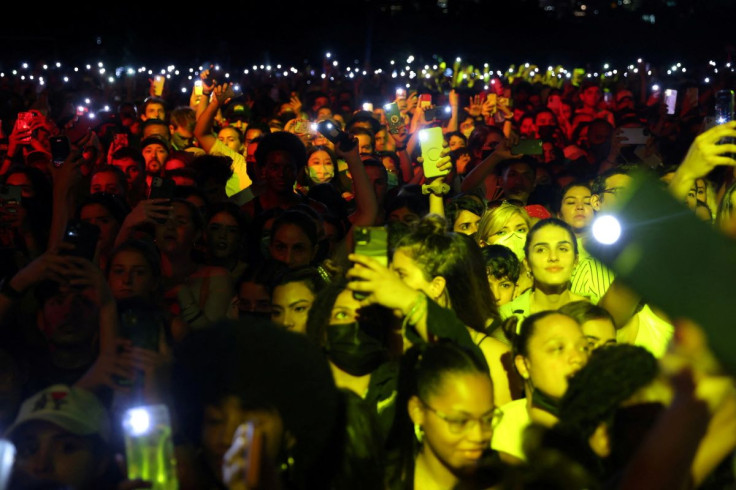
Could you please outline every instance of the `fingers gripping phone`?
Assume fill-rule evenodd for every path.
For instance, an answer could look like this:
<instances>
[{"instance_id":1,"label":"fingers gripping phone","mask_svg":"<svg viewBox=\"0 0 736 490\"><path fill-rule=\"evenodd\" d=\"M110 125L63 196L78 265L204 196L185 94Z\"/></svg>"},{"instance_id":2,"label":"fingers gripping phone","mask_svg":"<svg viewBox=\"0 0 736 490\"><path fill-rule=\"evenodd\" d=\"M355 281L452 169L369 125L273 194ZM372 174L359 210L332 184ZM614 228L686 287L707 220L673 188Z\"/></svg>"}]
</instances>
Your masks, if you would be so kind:
<instances>
[{"instance_id":1,"label":"fingers gripping phone","mask_svg":"<svg viewBox=\"0 0 736 490\"><path fill-rule=\"evenodd\" d=\"M419 138L423 161L423 168L424 174L427 179L447 175L450 171L450 169L442 171L438 169L438 164L443 157L442 153L444 138L441 127L431 127L433 128L424 129L419 132Z\"/></svg>"},{"instance_id":2,"label":"fingers gripping phone","mask_svg":"<svg viewBox=\"0 0 736 490\"><path fill-rule=\"evenodd\" d=\"M341 130L337 124L330 120L322 120L317 123L318 131L326 138L345 152L351 151L355 147L357 143L349 134Z\"/></svg>"},{"instance_id":3,"label":"fingers gripping phone","mask_svg":"<svg viewBox=\"0 0 736 490\"><path fill-rule=\"evenodd\" d=\"M67 254L85 258L91 261L93 260L100 233L100 228L91 223L77 219L70 219L64 233L63 242L71 243L75 248Z\"/></svg>"},{"instance_id":4,"label":"fingers gripping phone","mask_svg":"<svg viewBox=\"0 0 736 490\"><path fill-rule=\"evenodd\" d=\"M386 228L381 226L375 226L371 227L355 227L354 232L354 252L357 254L368 256L376 260L384 266L388 268L388 233ZM361 300L365 298L367 294L359 292L353 292L355 299Z\"/></svg>"},{"instance_id":5,"label":"fingers gripping phone","mask_svg":"<svg viewBox=\"0 0 736 490\"><path fill-rule=\"evenodd\" d=\"M16 131L26 131L30 129L35 115L31 112L19 112L15 123L15 127ZM29 135L21 139L19 143L26 144L30 144L31 140L31 135Z\"/></svg>"}]
</instances>

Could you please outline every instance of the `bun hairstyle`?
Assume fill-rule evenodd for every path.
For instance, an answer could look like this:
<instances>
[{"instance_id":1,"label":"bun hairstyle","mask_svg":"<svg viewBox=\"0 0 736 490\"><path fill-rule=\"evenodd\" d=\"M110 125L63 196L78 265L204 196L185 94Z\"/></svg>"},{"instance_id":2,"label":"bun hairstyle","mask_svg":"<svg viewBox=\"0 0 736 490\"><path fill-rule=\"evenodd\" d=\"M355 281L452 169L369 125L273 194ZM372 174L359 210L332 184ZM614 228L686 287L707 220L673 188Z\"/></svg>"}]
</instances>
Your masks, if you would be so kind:
<instances>
[{"instance_id":1,"label":"bun hairstyle","mask_svg":"<svg viewBox=\"0 0 736 490\"><path fill-rule=\"evenodd\" d=\"M444 293L449 305L466 325L483 333L489 320L498 320L499 316L491 294L481 250L469 236L446 231L446 221L438 215L428 215L418 221L411 232L401 237L396 245L396 249L406 253L422 270L425 280L430 281L436 277L444 277L446 285Z\"/></svg>"}]
</instances>

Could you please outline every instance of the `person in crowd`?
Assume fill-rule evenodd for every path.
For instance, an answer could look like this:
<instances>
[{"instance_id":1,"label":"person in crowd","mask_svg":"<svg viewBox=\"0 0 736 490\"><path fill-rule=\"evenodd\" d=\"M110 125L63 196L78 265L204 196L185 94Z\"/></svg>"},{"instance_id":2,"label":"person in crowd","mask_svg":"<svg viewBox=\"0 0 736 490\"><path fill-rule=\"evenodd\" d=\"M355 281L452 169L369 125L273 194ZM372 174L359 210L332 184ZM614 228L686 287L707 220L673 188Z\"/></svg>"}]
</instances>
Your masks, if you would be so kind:
<instances>
[{"instance_id":1,"label":"person in crowd","mask_svg":"<svg viewBox=\"0 0 736 490\"><path fill-rule=\"evenodd\" d=\"M486 270L493 297L497 306L501 306L511 302L514 297L521 271L521 264L515 253L507 247L500 245L489 245L481 249L486 266Z\"/></svg>"},{"instance_id":2,"label":"person in crowd","mask_svg":"<svg viewBox=\"0 0 736 490\"><path fill-rule=\"evenodd\" d=\"M290 269L275 278L271 286L271 321L289 330L303 334L307 333L307 326L308 316L318 294L325 287L325 279L316 268L307 266L295 269Z\"/></svg>"}]
</instances>

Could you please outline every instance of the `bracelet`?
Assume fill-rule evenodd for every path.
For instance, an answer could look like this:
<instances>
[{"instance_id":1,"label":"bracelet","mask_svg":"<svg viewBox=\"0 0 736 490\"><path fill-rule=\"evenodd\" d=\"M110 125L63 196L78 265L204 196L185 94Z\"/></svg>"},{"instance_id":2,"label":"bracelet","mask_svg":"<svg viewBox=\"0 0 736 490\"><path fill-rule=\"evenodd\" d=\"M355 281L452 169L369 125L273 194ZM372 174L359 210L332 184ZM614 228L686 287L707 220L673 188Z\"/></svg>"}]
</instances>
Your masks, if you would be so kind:
<instances>
[{"instance_id":1,"label":"bracelet","mask_svg":"<svg viewBox=\"0 0 736 490\"><path fill-rule=\"evenodd\" d=\"M23 297L23 293L13 288L10 284L12 277L7 275L0 283L0 294L1 294L12 300L18 300Z\"/></svg>"}]
</instances>

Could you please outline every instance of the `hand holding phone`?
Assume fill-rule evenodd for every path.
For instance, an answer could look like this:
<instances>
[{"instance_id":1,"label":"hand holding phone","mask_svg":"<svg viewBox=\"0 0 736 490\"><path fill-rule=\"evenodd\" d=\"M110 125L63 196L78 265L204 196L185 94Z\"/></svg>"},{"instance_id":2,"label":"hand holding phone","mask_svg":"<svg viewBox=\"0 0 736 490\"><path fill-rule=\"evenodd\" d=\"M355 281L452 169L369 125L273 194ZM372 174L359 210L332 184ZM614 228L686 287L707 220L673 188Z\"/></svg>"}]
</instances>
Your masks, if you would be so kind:
<instances>
[{"instance_id":1,"label":"hand holding phone","mask_svg":"<svg viewBox=\"0 0 736 490\"><path fill-rule=\"evenodd\" d=\"M60 135L58 136L54 136L50 138L50 145L53 165L58 168L64 163L71 153L71 145L68 137L64 135Z\"/></svg>"},{"instance_id":2,"label":"hand holding phone","mask_svg":"<svg viewBox=\"0 0 736 490\"><path fill-rule=\"evenodd\" d=\"M85 258L91 261L93 261L100 233L100 228L94 224L78 219L70 219L65 230L63 240L64 242L72 244L74 248L68 252L59 252L64 255L72 255Z\"/></svg>"},{"instance_id":3,"label":"hand holding phone","mask_svg":"<svg viewBox=\"0 0 736 490\"><path fill-rule=\"evenodd\" d=\"M404 125L404 121L397 103L393 102L384 106L387 121L390 132L394 134L398 134L402 125Z\"/></svg>"},{"instance_id":4,"label":"hand holding phone","mask_svg":"<svg viewBox=\"0 0 736 490\"><path fill-rule=\"evenodd\" d=\"M223 457L222 474L225 485L231 488L241 488L244 481L246 489L257 488L261 485L261 470L263 462L264 440L264 434L256 422L248 421L237 428L233 436L232 444Z\"/></svg>"},{"instance_id":5,"label":"hand holding phone","mask_svg":"<svg viewBox=\"0 0 736 490\"><path fill-rule=\"evenodd\" d=\"M31 133L32 129L33 120L35 116L33 112L27 111L18 113L13 132L17 134L22 134L22 137L17 141L21 144L27 145L31 143L32 135Z\"/></svg>"},{"instance_id":6,"label":"hand holding phone","mask_svg":"<svg viewBox=\"0 0 736 490\"><path fill-rule=\"evenodd\" d=\"M153 94L156 96L160 97L163 93L164 86L165 82L165 77L162 75L155 75L152 82Z\"/></svg>"},{"instance_id":7,"label":"hand holding phone","mask_svg":"<svg viewBox=\"0 0 736 490\"><path fill-rule=\"evenodd\" d=\"M354 253L371 257L385 267L388 267L388 233L386 228L382 226L374 226L370 227L354 227ZM353 296L358 300L364 299L368 295L354 291Z\"/></svg>"},{"instance_id":8,"label":"hand holding phone","mask_svg":"<svg viewBox=\"0 0 736 490\"><path fill-rule=\"evenodd\" d=\"M348 152L355 148L357 144L357 140L353 138L347 133L341 130L335 121L327 120L318 121L317 126L319 132L343 152Z\"/></svg>"},{"instance_id":9,"label":"hand holding phone","mask_svg":"<svg viewBox=\"0 0 736 490\"><path fill-rule=\"evenodd\" d=\"M450 173L451 168L440 170L439 166L444 160L450 158L442 154L444 139L441 127L433 127L420 130L419 134L419 138L423 161L422 162L425 178L430 179L446 175Z\"/></svg>"}]
</instances>

